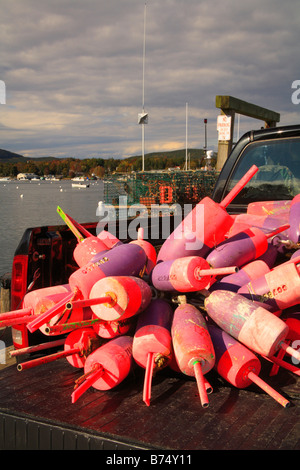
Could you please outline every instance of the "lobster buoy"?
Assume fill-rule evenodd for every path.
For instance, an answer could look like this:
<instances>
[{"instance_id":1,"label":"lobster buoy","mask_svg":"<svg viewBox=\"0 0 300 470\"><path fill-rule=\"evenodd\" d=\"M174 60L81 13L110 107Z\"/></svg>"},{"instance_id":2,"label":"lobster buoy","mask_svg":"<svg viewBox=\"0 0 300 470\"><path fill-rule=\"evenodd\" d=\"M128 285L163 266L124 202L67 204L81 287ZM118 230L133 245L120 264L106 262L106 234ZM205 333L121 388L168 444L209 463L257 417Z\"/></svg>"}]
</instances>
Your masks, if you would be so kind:
<instances>
[{"instance_id":1,"label":"lobster buoy","mask_svg":"<svg viewBox=\"0 0 300 470\"><path fill-rule=\"evenodd\" d=\"M118 321L117 320L109 321L98 321L93 324L93 328L97 334L99 336L103 338L110 339L119 336L127 334L133 326L132 323L131 318L126 319ZM97 316L93 313L93 318L99 320Z\"/></svg>"},{"instance_id":2,"label":"lobster buoy","mask_svg":"<svg viewBox=\"0 0 300 470\"><path fill-rule=\"evenodd\" d=\"M209 254L206 258L213 268L231 266L234 265L240 267L258 258L266 252L268 248L268 239L285 230L290 226L286 224L280 227L279 227L272 232L265 234L261 229L254 227L247 229L232 236L222 242L213 250Z\"/></svg>"},{"instance_id":3,"label":"lobster buoy","mask_svg":"<svg viewBox=\"0 0 300 470\"><path fill-rule=\"evenodd\" d=\"M300 353L289 346L284 341L287 336L289 328L280 318L248 299L236 293L222 290L218 290L211 293L204 301L205 307L210 318L222 329L253 351L264 356L272 358L278 350L283 349L289 354L300 361Z\"/></svg>"},{"instance_id":4,"label":"lobster buoy","mask_svg":"<svg viewBox=\"0 0 300 470\"><path fill-rule=\"evenodd\" d=\"M97 317L105 321L124 320L140 313L149 305L152 297L152 291L149 285L143 280L137 277L131 276L110 276L102 279L95 283L92 288L89 296L91 300L94 298L98 299L102 296L108 296L112 299L108 302L91 305L91 308Z\"/></svg>"},{"instance_id":5,"label":"lobster buoy","mask_svg":"<svg viewBox=\"0 0 300 470\"><path fill-rule=\"evenodd\" d=\"M225 276L221 279L214 283L210 286L209 291L211 292L215 290L229 290L234 292L238 292L239 288L250 282L255 279L262 276L271 270L270 269L267 263L260 259L259 260L255 260L247 264L239 269L238 272Z\"/></svg>"},{"instance_id":6,"label":"lobster buoy","mask_svg":"<svg viewBox=\"0 0 300 470\"><path fill-rule=\"evenodd\" d=\"M214 325L208 325L208 329L213 343L215 354L215 362L214 369L227 381L232 385L240 389L248 388L253 382L285 408L291 403L258 376L261 369L261 364L258 358L255 354L224 331Z\"/></svg>"},{"instance_id":7,"label":"lobster buoy","mask_svg":"<svg viewBox=\"0 0 300 470\"><path fill-rule=\"evenodd\" d=\"M171 327L173 315L173 310L169 304L163 299L154 299L144 311L139 315L133 341L132 355L135 361L140 367L146 369L144 383L143 400L149 407L151 394L151 386L153 371L157 372L167 366L171 359L172 350Z\"/></svg>"},{"instance_id":8,"label":"lobster buoy","mask_svg":"<svg viewBox=\"0 0 300 470\"><path fill-rule=\"evenodd\" d=\"M67 358L68 362L75 367L82 368L87 355L100 346L103 342L91 328L88 329L76 330L70 333L66 339L64 345L64 350L47 356L44 356L18 364L17 369L19 371L25 370L44 364L50 363L62 358Z\"/></svg>"},{"instance_id":9,"label":"lobster buoy","mask_svg":"<svg viewBox=\"0 0 300 470\"><path fill-rule=\"evenodd\" d=\"M179 258L158 263L154 268L151 274L151 281L156 289L163 291L191 292L201 290L207 288L216 281L216 275L223 275L233 273L237 271L236 266L223 268L213 269L208 262L204 258L197 256L187 256L185 257Z\"/></svg>"},{"instance_id":10,"label":"lobster buoy","mask_svg":"<svg viewBox=\"0 0 300 470\"><path fill-rule=\"evenodd\" d=\"M300 281L298 259L293 259L274 268L265 274L256 279L253 280L241 287L237 292L245 297L257 302L267 309L276 314L280 314L285 309L294 306L300 302Z\"/></svg>"},{"instance_id":11,"label":"lobster buoy","mask_svg":"<svg viewBox=\"0 0 300 470\"><path fill-rule=\"evenodd\" d=\"M174 355L180 371L186 375L195 377L196 379L202 407L207 407L209 404L204 378L203 376L213 368L215 360L214 348L209 334L205 319L197 308L190 304L184 302L177 307L174 313L171 330Z\"/></svg>"},{"instance_id":12,"label":"lobster buoy","mask_svg":"<svg viewBox=\"0 0 300 470\"><path fill-rule=\"evenodd\" d=\"M149 242L145 240L144 239L144 230L141 226L138 231L138 236L137 240L134 240L129 243L132 244L136 244L140 246L144 251L147 257L147 260L145 272L149 275L156 264L157 260L157 255L155 247Z\"/></svg>"},{"instance_id":13,"label":"lobster buoy","mask_svg":"<svg viewBox=\"0 0 300 470\"><path fill-rule=\"evenodd\" d=\"M157 261L166 261L180 257L197 255L196 256L205 257L212 248L220 243L224 240L225 236L235 220L226 212L226 208L234 198L254 175L259 170L254 164L250 169L224 199L218 204L208 197L203 198L182 221L164 242L159 251Z\"/></svg>"},{"instance_id":14,"label":"lobster buoy","mask_svg":"<svg viewBox=\"0 0 300 470\"><path fill-rule=\"evenodd\" d=\"M87 357L84 366L84 376L78 381L75 389L72 394L72 403L75 403L84 392L92 386L98 390L109 390L115 387L123 381L128 375L132 369L134 362L132 356L132 347L133 337L125 335L112 339L97 349Z\"/></svg>"}]
</instances>

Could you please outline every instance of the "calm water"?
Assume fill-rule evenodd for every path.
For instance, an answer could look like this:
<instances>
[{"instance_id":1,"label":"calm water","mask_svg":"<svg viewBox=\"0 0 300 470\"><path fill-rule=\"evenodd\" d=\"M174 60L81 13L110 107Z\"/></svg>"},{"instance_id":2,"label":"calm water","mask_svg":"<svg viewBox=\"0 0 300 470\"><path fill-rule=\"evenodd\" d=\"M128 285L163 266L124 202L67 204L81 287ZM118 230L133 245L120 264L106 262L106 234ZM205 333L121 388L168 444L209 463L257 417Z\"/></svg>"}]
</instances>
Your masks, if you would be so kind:
<instances>
[{"instance_id":1,"label":"calm water","mask_svg":"<svg viewBox=\"0 0 300 470\"><path fill-rule=\"evenodd\" d=\"M97 206L99 201L103 200L103 183L100 181L90 182L90 187L86 189L82 189L72 188L71 181L10 181L6 182L0 181L0 276L7 272L11 272L12 261L14 253L23 234L26 228L51 224L57 225L63 222L56 210L58 206L80 223L87 222L93 222L100 219L96 215Z\"/></svg>"}]
</instances>

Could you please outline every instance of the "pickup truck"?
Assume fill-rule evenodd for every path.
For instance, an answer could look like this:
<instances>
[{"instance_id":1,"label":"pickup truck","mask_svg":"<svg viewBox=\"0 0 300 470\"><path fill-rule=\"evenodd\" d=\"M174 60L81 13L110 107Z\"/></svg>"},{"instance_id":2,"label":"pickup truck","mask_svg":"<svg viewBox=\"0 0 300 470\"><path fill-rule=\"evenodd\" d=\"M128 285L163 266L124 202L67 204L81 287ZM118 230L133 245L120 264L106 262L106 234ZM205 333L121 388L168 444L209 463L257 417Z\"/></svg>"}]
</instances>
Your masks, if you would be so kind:
<instances>
[{"instance_id":1,"label":"pickup truck","mask_svg":"<svg viewBox=\"0 0 300 470\"><path fill-rule=\"evenodd\" d=\"M291 406L285 409L253 383L246 389L237 389L224 380L213 370L206 375L213 389L208 408L201 407L194 378L178 373L167 367L153 377L151 405L146 407L142 400L144 370L139 368L114 389L104 392L91 388L75 404L70 402L75 380L82 374L63 359L21 372L13 365L0 370L0 449L96 449L109 452L105 463L126 463L118 460L117 453L123 450L149 450L140 462L151 464L168 463L190 464L194 450L300 450L300 382L298 376L283 368L270 377L270 361L261 358L262 367L261 376L272 386L291 401ZM257 173L226 209L231 214L245 213L249 203L260 201L290 200L300 192L300 125L248 131L236 144L221 171L211 197L216 203L220 202L254 163L259 169ZM70 275L78 268L72 256L77 241L67 225L45 226L26 229L13 258L11 285L11 311L20 308L24 295L31 290L67 283ZM39 331L30 334L25 325L16 325L11 328L13 345L16 349L46 342L45 336ZM95 235L99 229L98 222L83 223L84 228ZM158 251L164 240L160 237L152 242ZM279 255L285 261L287 254L284 248ZM161 234L161 218L157 218L156 223ZM195 293L195 302L201 302L201 296ZM174 222L171 215L171 229Z\"/></svg>"}]
</instances>

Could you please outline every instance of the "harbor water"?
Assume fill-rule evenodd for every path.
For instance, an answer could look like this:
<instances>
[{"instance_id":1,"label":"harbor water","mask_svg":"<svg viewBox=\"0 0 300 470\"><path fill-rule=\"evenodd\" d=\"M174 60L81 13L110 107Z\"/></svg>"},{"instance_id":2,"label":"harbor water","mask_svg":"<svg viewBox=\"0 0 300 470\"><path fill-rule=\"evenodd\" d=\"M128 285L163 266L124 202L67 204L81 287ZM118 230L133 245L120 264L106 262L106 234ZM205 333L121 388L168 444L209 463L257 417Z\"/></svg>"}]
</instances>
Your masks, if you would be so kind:
<instances>
[{"instance_id":1,"label":"harbor water","mask_svg":"<svg viewBox=\"0 0 300 470\"><path fill-rule=\"evenodd\" d=\"M80 223L98 221L99 217L96 214L98 203L103 200L104 195L103 182L100 180L94 181L90 181L88 188L72 188L72 182L69 180L53 181L48 180L24 181L0 181L0 275L11 272L13 256L17 247L26 228L47 225L58 225L65 224L57 212L57 206L59 206L67 213Z\"/></svg>"}]
</instances>

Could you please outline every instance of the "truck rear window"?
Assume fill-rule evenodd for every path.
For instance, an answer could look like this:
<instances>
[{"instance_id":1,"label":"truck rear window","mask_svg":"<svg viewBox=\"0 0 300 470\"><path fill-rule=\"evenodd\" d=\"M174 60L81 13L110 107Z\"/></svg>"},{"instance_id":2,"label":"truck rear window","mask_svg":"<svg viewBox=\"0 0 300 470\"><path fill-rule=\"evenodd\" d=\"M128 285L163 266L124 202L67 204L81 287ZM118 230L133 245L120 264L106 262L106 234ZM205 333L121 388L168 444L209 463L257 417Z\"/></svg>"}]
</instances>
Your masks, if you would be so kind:
<instances>
[{"instance_id":1,"label":"truck rear window","mask_svg":"<svg viewBox=\"0 0 300 470\"><path fill-rule=\"evenodd\" d=\"M300 192L300 138L289 138L287 139L277 139L274 141L262 141L250 143L242 153L231 177L228 189L229 192L254 163L260 169L235 199L233 203L240 204L248 204L260 200L278 200L291 199Z\"/></svg>"}]
</instances>

